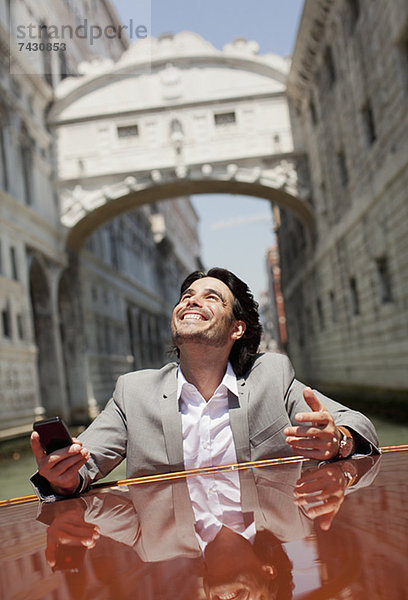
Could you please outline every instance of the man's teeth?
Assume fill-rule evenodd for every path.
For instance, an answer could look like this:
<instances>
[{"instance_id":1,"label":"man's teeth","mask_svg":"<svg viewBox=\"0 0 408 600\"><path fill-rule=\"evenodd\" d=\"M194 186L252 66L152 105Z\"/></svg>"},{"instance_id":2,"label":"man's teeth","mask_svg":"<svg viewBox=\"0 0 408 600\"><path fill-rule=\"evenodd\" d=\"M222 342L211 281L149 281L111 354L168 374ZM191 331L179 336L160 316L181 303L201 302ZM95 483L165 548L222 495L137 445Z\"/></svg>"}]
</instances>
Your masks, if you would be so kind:
<instances>
[{"instance_id":1,"label":"man's teeth","mask_svg":"<svg viewBox=\"0 0 408 600\"><path fill-rule=\"evenodd\" d=\"M202 320L202 317L200 315L196 314L186 314L188 315L184 315L183 320L189 319L198 320Z\"/></svg>"}]
</instances>

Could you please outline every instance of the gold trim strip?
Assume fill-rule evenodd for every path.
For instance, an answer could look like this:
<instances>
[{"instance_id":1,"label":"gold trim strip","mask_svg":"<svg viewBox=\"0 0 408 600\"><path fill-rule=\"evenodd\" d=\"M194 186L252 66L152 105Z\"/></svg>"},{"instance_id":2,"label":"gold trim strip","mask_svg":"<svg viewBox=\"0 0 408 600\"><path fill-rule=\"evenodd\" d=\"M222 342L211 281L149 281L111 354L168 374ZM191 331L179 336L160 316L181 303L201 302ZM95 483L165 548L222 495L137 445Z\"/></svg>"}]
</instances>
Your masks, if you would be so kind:
<instances>
[{"instance_id":1,"label":"gold trim strip","mask_svg":"<svg viewBox=\"0 0 408 600\"><path fill-rule=\"evenodd\" d=\"M199 469L145 476L141 477L94 484L91 489L99 489L109 487L140 484L145 483L167 481L182 478L188 476L194 476L233 470L242 470L255 467L264 467L299 462L307 462L311 460L300 456L291 457L268 459L228 465L216 466ZM28 496L18 497L5 500L0 500L0 507L32 502L38 500L37 495L30 495ZM380 448L382 453L408 451L408 443L403 445L385 446Z\"/></svg>"}]
</instances>

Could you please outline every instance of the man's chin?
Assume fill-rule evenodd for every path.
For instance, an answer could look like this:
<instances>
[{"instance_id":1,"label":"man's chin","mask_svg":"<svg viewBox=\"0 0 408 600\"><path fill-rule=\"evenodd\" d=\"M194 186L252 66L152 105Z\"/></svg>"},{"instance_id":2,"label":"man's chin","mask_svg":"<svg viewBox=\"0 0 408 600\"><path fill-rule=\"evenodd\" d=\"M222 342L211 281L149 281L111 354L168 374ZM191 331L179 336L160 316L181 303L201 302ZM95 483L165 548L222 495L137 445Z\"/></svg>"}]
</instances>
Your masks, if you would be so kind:
<instances>
[{"instance_id":1,"label":"man's chin","mask_svg":"<svg viewBox=\"0 0 408 600\"><path fill-rule=\"evenodd\" d=\"M203 332L196 332L179 332L175 335L173 335L173 344L179 348L188 344L192 345L196 345L210 347L220 347L224 346L224 342L218 339L210 337Z\"/></svg>"}]
</instances>

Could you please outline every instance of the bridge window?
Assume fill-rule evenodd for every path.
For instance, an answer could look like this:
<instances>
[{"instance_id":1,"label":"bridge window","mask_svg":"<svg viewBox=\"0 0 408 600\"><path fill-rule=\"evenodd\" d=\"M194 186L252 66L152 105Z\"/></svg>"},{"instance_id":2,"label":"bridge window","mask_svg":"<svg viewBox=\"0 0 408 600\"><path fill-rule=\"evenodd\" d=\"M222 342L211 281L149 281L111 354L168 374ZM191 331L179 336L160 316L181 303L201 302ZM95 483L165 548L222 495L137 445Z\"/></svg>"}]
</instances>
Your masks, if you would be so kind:
<instances>
[{"instance_id":1,"label":"bridge window","mask_svg":"<svg viewBox=\"0 0 408 600\"><path fill-rule=\"evenodd\" d=\"M137 124L133 124L135 125L122 126L118 126L117 128L117 132L118 138L126 138L135 137L139 136L139 129Z\"/></svg>"},{"instance_id":2,"label":"bridge window","mask_svg":"<svg viewBox=\"0 0 408 600\"><path fill-rule=\"evenodd\" d=\"M223 126L232 124L236 123L236 116L235 112L227 112L223 113L215 113L214 116L215 125L218 126Z\"/></svg>"}]
</instances>

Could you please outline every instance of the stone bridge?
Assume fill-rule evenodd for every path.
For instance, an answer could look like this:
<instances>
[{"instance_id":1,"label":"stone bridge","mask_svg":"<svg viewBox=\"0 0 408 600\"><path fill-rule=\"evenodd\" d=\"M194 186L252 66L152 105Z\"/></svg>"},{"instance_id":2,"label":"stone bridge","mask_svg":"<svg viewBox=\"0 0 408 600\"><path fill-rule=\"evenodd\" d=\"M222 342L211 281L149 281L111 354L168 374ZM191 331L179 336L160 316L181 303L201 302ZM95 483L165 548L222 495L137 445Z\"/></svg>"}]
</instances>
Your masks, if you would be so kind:
<instances>
[{"instance_id":1,"label":"stone bridge","mask_svg":"<svg viewBox=\"0 0 408 600\"><path fill-rule=\"evenodd\" d=\"M56 165L61 203L61 221L67 229L67 247L77 252L85 240L95 229L118 215L144 203L194 194L211 193L241 194L266 199L293 211L312 233L314 224L306 162L303 156L294 154L286 94L286 79L290 63L274 54L258 55L257 43L239 39L219 51L195 33L184 32L140 41L133 43L117 63L104 59L82 64L80 76L65 79L56 90L57 100L49 113L49 123L56 131Z\"/></svg>"}]
</instances>

